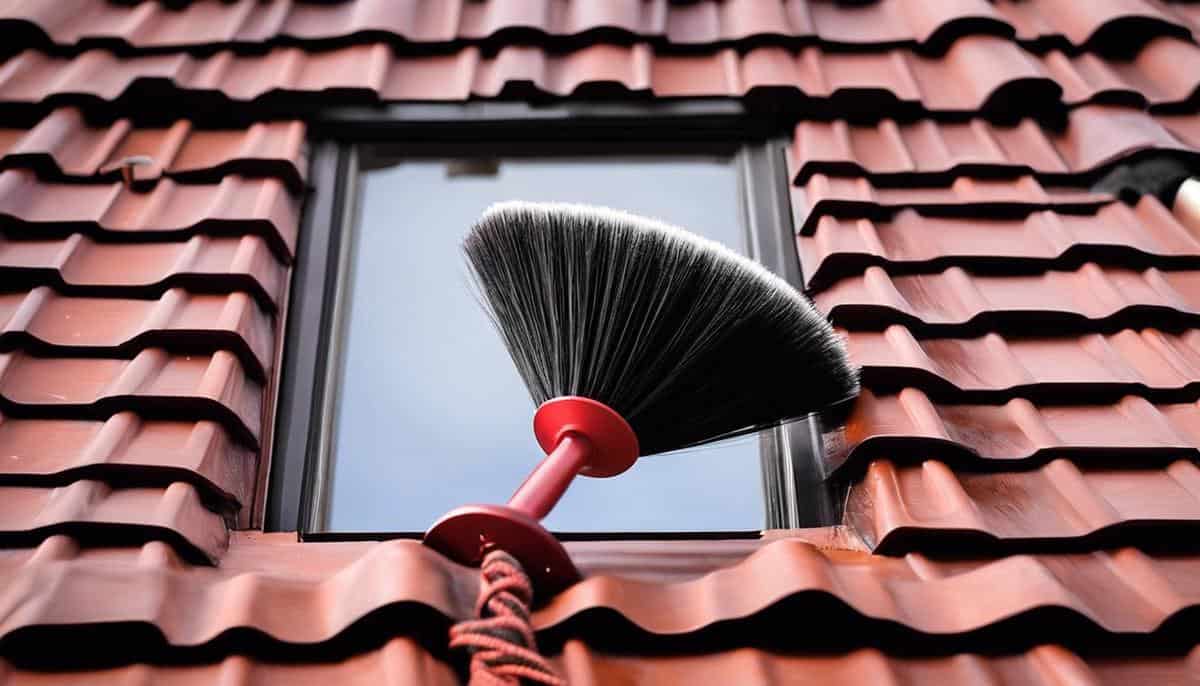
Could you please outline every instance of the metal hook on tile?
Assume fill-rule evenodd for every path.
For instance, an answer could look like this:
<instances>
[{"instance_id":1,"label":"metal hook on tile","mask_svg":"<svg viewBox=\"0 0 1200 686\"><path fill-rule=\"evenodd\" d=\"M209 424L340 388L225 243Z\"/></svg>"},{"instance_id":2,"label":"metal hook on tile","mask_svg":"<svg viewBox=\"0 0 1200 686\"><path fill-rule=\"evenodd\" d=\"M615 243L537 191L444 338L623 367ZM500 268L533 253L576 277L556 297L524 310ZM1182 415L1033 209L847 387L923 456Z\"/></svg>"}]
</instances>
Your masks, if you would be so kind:
<instances>
[{"instance_id":1,"label":"metal hook on tile","mask_svg":"<svg viewBox=\"0 0 1200 686\"><path fill-rule=\"evenodd\" d=\"M135 167L153 165L154 161L153 158L147 155L134 155L123 158L116 162L114 166L118 167L120 171L123 183L128 189L132 189L135 179Z\"/></svg>"}]
</instances>

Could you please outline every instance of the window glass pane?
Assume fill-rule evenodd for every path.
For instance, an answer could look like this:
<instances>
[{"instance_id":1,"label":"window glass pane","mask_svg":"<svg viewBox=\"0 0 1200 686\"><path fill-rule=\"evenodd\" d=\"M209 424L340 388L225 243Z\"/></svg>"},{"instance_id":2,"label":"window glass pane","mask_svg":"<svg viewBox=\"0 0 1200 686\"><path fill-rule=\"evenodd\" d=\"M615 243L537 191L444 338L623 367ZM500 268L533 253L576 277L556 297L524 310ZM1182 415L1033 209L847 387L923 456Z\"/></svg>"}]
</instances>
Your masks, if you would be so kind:
<instances>
[{"instance_id":1,"label":"window glass pane","mask_svg":"<svg viewBox=\"0 0 1200 686\"><path fill-rule=\"evenodd\" d=\"M510 158L485 164L439 159L406 159L362 171L359 221L352 256L333 444L333 475L328 528L340 531L421 531L450 508L469 503L503 503L542 456L530 430L533 406L500 339L475 298L459 245L470 224L493 202L510 199L583 202L610 206L665 219L744 251L744 232L734 167L728 157ZM760 529L765 522L757 439L751 436L715 446L644 458L624 475L609 479L577 478L545 524L555 531L663 531Z\"/></svg>"}]
</instances>

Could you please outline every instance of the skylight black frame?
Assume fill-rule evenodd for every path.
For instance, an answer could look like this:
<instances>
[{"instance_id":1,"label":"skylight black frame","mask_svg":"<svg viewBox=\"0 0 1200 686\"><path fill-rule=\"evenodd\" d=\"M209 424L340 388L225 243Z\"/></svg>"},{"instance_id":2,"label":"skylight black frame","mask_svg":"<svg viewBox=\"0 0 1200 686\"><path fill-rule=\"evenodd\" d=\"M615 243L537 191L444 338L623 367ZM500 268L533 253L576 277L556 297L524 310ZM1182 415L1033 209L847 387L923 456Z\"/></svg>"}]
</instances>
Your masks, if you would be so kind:
<instances>
[{"instance_id":1,"label":"skylight black frame","mask_svg":"<svg viewBox=\"0 0 1200 686\"><path fill-rule=\"evenodd\" d=\"M417 153L462 154L479 142L522 149L563 142L620 144L638 152L734 150L750 255L799 288L803 284L795 245L785 153L788 134L769 114L749 112L739 102L703 100L635 103L564 103L542 106L512 102L475 102L460 104L407 104L376 108L336 108L323 111L311 121L310 195L306 206L296 250L263 525L266 531L298 531L304 540L380 539L419 536L421 532L331 532L322 530L328 489L333 390L328 383L339 358L335 328L341 317L339 294L349 273L346 247L354 229L357 192L357 145L400 145ZM767 529L779 529L833 525L840 514L839 487L826 481L819 431L815 419L774 428L761 443ZM562 538L596 539L741 538L754 532L728 532L569 534ZM497 493L497 503L509 495Z\"/></svg>"}]
</instances>

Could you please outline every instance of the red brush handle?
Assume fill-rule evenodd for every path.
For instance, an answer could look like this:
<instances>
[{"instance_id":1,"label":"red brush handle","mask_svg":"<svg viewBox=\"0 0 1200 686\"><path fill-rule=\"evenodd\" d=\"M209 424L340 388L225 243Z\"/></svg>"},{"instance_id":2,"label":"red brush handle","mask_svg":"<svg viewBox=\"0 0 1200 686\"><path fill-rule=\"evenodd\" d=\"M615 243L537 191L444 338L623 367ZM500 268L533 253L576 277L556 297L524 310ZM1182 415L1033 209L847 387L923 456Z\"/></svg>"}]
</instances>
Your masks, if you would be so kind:
<instances>
[{"instance_id":1,"label":"red brush handle","mask_svg":"<svg viewBox=\"0 0 1200 686\"><path fill-rule=\"evenodd\" d=\"M553 399L541 405L534 417L534 431L539 444L547 455L517 490L506 505L468 505L449 512L431 527L424 540L427 545L464 564L477 564L488 547L501 549L519 559L541 594L552 594L576 581L580 576L562 545L538 522L553 509L577 474L598 477L614 476L631 467L638 455L637 439L630 425L613 410L598 402L585 398L568 396Z\"/></svg>"},{"instance_id":2,"label":"red brush handle","mask_svg":"<svg viewBox=\"0 0 1200 686\"><path fill-rule=\"evenodd\" d=\"M577 474L589 463L593 450L593 443L582 435L574 432L567 432L561 438L556 448L546 456L509 499L508 506L521 511L538 520L543 519L561 498Z\"/></svg>"}]
</instances>

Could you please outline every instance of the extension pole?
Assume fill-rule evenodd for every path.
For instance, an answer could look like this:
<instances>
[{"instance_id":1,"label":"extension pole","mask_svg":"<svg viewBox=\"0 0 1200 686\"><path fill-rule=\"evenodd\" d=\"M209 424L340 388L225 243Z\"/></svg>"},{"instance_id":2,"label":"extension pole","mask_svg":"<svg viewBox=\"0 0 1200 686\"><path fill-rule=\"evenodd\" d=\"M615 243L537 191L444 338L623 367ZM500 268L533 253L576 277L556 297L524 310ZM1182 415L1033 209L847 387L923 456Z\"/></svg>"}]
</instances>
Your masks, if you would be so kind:
<instances>
[{"instance_id":1,"label":"extension pole","mask_svg":"<svg viewBox=\"0 0 1200 686\"><path fill-rule=\"evenodd\" d=\"M509 507L522 511L540 521L549 513L561 498L577 474L588 464L592 452L592 443L584 436L573 431L564 435L555 449L547 455L521 485L507 503Z\"/></svg>"}]
</instances>

